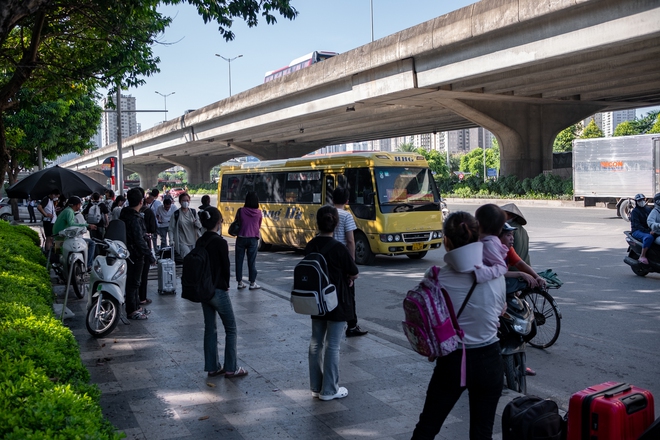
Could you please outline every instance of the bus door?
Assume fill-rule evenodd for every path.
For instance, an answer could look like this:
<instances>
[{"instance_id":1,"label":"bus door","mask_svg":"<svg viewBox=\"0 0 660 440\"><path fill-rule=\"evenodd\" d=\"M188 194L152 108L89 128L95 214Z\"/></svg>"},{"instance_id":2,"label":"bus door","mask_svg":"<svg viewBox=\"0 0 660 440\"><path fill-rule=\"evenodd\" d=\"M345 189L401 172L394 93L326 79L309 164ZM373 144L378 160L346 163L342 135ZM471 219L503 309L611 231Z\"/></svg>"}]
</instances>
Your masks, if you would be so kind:
<instances>
[{"instance_id":1,"label":"bus door","mask_svg":"<svg viewBox=\"0 0 660 440\"><path fill-rule=\"evenodd\" d=\"M366 167L360 168L349 168L345 170L343 175L337 177L337 182L338 186L343 186L347 188L349 192L349 197L348 204L353 214L356 218L356 223L358 223L358 227L366 232L370 229L365 221L375 220L376 218L373 178L373 174L370 168Z\"/></svg>"}]
</instances>

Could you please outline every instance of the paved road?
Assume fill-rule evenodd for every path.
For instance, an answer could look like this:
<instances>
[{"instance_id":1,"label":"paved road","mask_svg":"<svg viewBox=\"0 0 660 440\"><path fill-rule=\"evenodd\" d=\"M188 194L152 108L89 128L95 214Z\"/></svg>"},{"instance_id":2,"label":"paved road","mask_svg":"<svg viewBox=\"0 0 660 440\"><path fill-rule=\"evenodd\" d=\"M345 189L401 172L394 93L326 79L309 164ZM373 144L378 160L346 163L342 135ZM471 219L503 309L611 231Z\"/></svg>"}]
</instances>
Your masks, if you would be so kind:
<instances>
[{"instance_id":1,"label":"paved road","mask_svg":"<svg viewBox=\"0 0 660 440\"><path fill-rule=\"evenodd\" d=\"M540 270L553 268L565 283L559 291L553 291L563 314L561 335L557 343L548 350L528 349L528 362L539 374L528 381L529 393L557 399L562 407L567 408L570 394L587 386L610 380L625 381L651 390L656 396L660 396L660 277L652 273L645 278L637 277L623 261L626 249L623 232L628 224L616 217L613 210L597 208L555 208L521 207L529 223L527 229L530 236L530 252L533 266ZM360 266L361 273L358 282L358 313L362 327L392 342L407 346L406 341L400 330L402 315L401 302L407 290L415 285L430 264L443 265L444 249L427 254L424 260L411 260L406 257L378 257L374 266ZM280 249L258 255L259 279L286 291L290 290L293 268L300 255L290 249ZM455 205L450 209L474 212L477 206L473 204ZM660 413L660 403L656 403L656 413Z\"/></svg>"}]
</instances>

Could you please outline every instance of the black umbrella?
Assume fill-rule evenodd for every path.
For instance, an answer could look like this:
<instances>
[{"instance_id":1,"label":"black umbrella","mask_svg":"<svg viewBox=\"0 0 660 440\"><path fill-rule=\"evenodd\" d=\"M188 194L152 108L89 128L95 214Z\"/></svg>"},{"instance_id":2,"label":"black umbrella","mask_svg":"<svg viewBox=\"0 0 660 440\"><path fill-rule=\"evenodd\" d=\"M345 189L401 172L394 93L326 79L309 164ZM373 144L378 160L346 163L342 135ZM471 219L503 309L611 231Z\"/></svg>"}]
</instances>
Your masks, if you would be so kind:
<instances>
[{"instance_id":1,"label":"black umbrella","mask_svg":"<svg viewBox=\"0 0 660 440\"><path fill-rule=\"evenodd\" d=\"M36 172L24 178L8 188L6 192L8 197L12 198L25 199L29 197L36 200L42 199L50 194L53 189L58 189L62 195L66 197L75 196L85 197L95 192L103 193L106 189L104 185L81 173L63 168L56 166Z\"/></svg>"}]
</instances>

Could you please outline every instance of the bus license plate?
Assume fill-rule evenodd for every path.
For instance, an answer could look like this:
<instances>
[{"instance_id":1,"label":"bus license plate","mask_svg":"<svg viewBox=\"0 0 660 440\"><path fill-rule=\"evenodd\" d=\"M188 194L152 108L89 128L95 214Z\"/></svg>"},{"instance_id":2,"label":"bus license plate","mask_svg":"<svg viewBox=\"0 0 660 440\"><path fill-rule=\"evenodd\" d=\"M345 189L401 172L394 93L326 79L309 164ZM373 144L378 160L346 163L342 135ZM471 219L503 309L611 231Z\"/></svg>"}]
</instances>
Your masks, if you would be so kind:
<instances>
[{"instance_id":1,"label":"bus license plate","mask_svg":"<svg viewBox=\"0 0 660 440\"><path fill-rule=\"evenodd\" d=\"M412 250L415 251L420 251L422 250L424 246L423 243L413 243L412 246Z\"/></svg>"}]
</instances>

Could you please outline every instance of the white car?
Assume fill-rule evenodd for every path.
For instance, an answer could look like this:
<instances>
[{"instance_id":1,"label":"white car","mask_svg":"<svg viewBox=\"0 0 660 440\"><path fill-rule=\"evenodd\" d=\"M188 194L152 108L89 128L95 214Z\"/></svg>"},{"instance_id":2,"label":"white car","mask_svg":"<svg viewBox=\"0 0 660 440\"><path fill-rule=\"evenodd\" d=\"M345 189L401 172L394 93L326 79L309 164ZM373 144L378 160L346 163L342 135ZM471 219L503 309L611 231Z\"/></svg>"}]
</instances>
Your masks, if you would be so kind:
<instances>
[{"instance_id":1,"label":"white car","mask_svg":"<svg viewBox=\"0 0 660 440\"><path fill-rule=\"evenodd\" d=\"M0 219L2 220L11 222L15 218L13 218L11 206L9 198L2 198L0 201ZM19 200L18 203L19 217L21 222L29 222L30 218L27 206L28 200ZM35 206L35 214L37 221L41 221L42 215Z\"/></svg>"}]
</instances>

